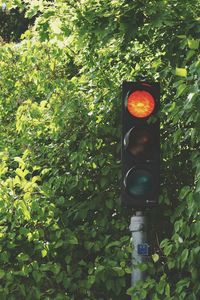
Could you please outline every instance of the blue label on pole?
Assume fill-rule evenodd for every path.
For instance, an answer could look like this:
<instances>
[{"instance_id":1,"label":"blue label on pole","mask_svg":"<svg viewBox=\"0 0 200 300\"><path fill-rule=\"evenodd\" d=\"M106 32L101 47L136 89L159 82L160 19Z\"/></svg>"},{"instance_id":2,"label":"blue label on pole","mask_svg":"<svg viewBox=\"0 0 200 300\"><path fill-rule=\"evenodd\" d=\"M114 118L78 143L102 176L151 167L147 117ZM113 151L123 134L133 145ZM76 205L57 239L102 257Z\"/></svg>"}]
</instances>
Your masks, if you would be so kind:
<instances>
[{"instance_id":1,"label":"blue label on pole","mask_svg":"<svg viewBox=\"0 0 200 300\"><path fill-rule=\"evenodd\" d=\"M143 255L148 255L149 251L148 252L149 248L149 245L146 243L142 244L138 244L137 246L137 250L138 254Z\"/></svg>"}]
</instances>

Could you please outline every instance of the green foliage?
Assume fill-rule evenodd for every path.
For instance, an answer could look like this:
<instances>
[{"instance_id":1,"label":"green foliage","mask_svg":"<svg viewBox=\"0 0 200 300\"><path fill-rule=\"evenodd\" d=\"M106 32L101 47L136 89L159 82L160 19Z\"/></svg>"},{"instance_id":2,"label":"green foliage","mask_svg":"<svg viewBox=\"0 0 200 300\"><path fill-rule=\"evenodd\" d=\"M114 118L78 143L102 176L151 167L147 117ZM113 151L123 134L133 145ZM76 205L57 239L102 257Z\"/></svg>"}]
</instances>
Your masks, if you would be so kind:
<instances>
[{"instance_id":1,"label":"green foliage","mask_svg":"<svg viewBox=\"0 0 200 300\"><path fill-rule=\"evenodd\" d=\"M0 68L1 72L0 93L0 293L0 299L89 300L128 299L131 294L133 299L174 300L198 300L200 295L199 281L200 229L199 219L200 175L199 151L200 139L200 117L198 99L200 66L198 54L199 42L199 1L153 1L101 0L61 1L8 1L7 8L17 7L25 12L27 18L37 17L34 26L25 32L19 44L3 44L0 50ZM162 88L161 134L162 148L162 184L159 208L151 213L152 260L146 266L149 276L145 282L139 282L134 288L130 288L131 247L128 228L130 217L133 212L121 207L119 203L120 167L120 85L123 80L143 80L160 81Z\"/></svg>"}]
</instances>

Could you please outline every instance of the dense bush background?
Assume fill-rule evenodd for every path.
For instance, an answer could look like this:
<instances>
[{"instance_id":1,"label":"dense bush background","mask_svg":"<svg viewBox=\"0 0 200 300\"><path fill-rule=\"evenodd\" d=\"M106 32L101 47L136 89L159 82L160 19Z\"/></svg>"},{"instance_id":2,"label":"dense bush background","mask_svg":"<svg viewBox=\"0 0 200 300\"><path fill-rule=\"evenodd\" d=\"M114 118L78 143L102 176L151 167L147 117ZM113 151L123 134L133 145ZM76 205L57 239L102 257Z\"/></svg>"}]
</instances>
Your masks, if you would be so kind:
<instances>
[{"instance_id":1,"label":"dense bush background","mask_svg":"<svg viewBox=\"0 0 200 300\"><path fill-rule=\"evenodd\" d=\"M199 278L200 274L200 224L199 220L200 204L200 133L199 86L200 64L198 55L199 43L199 1L160 0L156 1L132 0L30 1L4 1L6 8L0 14L8 14L11 8L35 23L21 36L20 42L11 43L18 40L18 30L15 35L5 27L11 38L5 38L1 30L0 67L0 277L0 299L16 299L93 300L130 299L127 293L135 299L170 300L198 300L200 296ZM148 268L149 279L130 289L131 255L130 234L128 228L133 210L122 208L119 203L120 165L120 132L121 84L123 80L143 80L160 81L162 90L161 132L162 150L161 173L162 183L159 208L152 212L148 212L150 221L151 257L149 264L143 267ZM18 20L18 13L13 18Z\"/></svg>"}]
</instances>

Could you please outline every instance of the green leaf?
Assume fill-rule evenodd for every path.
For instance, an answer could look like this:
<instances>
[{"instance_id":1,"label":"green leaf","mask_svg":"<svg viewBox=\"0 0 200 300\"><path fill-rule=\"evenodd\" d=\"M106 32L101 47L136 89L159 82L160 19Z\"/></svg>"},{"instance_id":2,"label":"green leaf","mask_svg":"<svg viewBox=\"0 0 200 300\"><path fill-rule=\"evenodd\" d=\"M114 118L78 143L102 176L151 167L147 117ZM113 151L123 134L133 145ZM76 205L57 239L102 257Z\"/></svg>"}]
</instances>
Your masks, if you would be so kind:
<instances>
[{"instance_id":1,"label":"green leaf","mask_svg":"<svg viewBox=\"0 0 200 300\"><path fill-rule=\"evenodd\" d=\"M63 240L60 240L56 242L55 247L56 248L60 248L63 244Z\"/></svg>"},{"instance_id":2,"label":"green leaf","mask_svg":"<svg viewBox=\"0 0 200 300\"><path fill-rule=\"evenodd\" d=\"M188 39L188 45L190 49L198 49L199 47L199 42L200 40L198 39Z\"/></svg>"},{"instance_id":3,"label":"green leaf","mask_svg":"<svg viewBox=\"0 0 200 300\"><path fill-rule=\"evenodd\" d=\"M15 176L14 181L13 180L14 185L18 185L16 184L21 185L21 180L19 176Z\"/></svg>"},{"instance_id":4,"label":"green leaf","mask_svg":"<svg viewBox=\"0 0 200 300\"><path fill-rule=\"evenodd\" d=\"M46 257L47 255L47 251L48 250L44 249L41 251L42 257Z\"/></svg>"},{"instance_id":5,"label":"green leaf","mask_svg":"<svg viewBox=\"0 0 200 300\"><path fill-rule=\"evenodd\" d=\"M23 170L25 168L25 164L22 158L20 157L16 157L15 156L14 161L18 162L21 169Z\"/></svg>"},{"instance_id":6,"label":"green leaf","mask_svg":"<svg viewBox=\"0 0 200 300\"><path fill-rule=\"evenodd\" d=\"M94 284L95 280L96 279L94 275L90 275L89 277L88 275L88 282L90 287Z\"/></svg>"},{"instance_id":7,"label":"green leaf","mask_svg":"<svg viewBox=\"0 0 200 300\"><path fill-rule=\"evenodd\" d=\"M113 267L112 269L119 275L117 276L121 276L119 277L124 276L125 273L123 269L119 267Z\"/></svg>"},{"instance_id":8,"label":"green leaf","mask_svg":"<svg viewBox=\"0 0 200 300\"><path fill-rule=\"evenodd\" d=\"M106 177L102 177L100 181L100 184L103 189L107 184L108 182L108 178Z\"/></svg>"},{"instance_id":9,"label":"green leaf","mask_svg":"<svg viewBox=\"0 0 200 300\"><path fill-rule=\"evenodd\" d=\"M32 275L34 279L37 283L39 283L42 277L42 276L41 272L34 270L32 273Z\"/></svg>"},{"instance_id":10,"label":"green leaf","mask_svg":"<svg viewBox=\"0 0 200 300\"><path fill-rule=\"evenodd\" d=\"M18 202L21 208L23 213L26 220L30 220L30 213L25 203L23 203L25 202L21 200Z\"/></svg>"},{"instance_id":11,"label":"green leaf","mask_svg":"<svg viewBox=\"0 0 200 300\"><path fill-rule=\"evenodd\" d=\"M167 297L170 297L170 285L168 283L165 288L165 293Z\"/></svg>"},{"instance_id":12,"label":"green leaf","mask_svg":"<svg viewBox=\"0 0 200 300\"><path fill-rule=\"evenodd\" d=\"M159 259L159 255L156 253L152 255L152 258L154 262L157 262Z\"/></svg>"},{"instance_id":13,"label":"green leaf","mask_svg":"<svg viewBox=\"0 0 200 300\"><path fill-rule=\"evenodd\" d=\"M78 245L78 239L74 236L70 236L68 240L67 239L68 244L73 245Z\"/></svg>"},{"instance_id":14,"label":"green leaf","mask_svg":"<svg viewBox=\"0 0 200 300\"><path fill-rule=\"evenodd\" d=\"M25 178L24 173L21 169L17 168L15 171L15 172L19 177L24 178L24 176Z\"/></svg>"},{"instance_id":15,"label":"green leaf","mask_svg":"<svg viewBox=\"0 0 200 300\"><path fill-rule=\"evenodd\" d=\"M51 268L52 272L56 275L60 272L61 266L59 264L55 263L54 263Z\"/></svg>"},{"instance_id":16,"label":"green leaf","mask_svg":"<svg viewBox=\"0 0 200 300\"><path fill-rule=\"evenodd\" d=\"M29 256L28 255L24 253L20 253L19 255L18 253L17 259L20 261L24 261L22 262L27 261L29 260Z\"/></svg>"},{"instance_id":17,"label":"green leaf","mask_svg":"<svg viewBox=\"0 0 200 300\"><path fill-rule=\"evenodd\" d=\"M187 76L187 70L184 68L176 68L176 73L174 73L178 76L185 77Z\"/></svg>"},{"instance_id":18,"label":"green leaf","mask_svg":"<svg viewBox=\"0 0 200 300\"><path fill-rule=\"evenodd\" d=\"M31 182L36 183L34 182L41 181L41 177L39 176L33 176L31 180Z\"/></svg>"},{"instance_id":19,"label":"green leaf","mask_svg":"<svg viewBox=\"0 0 200 300\"><path fill-rule=\"evenodd\" d=\"M2 279L5 275L5 271L1 269L0 270L0 279Z\"/></svg>"},{"instance_id":20,"label":"green leaf","mask_svg":"<svg viewBox=\"0 0 200 300\"><path fill-rule=\"evenodd\" d=\"M167 257L171 252L173 247L173 245L172 244L169 244L164 247L164 252Z\"/></svg>"},{"instance_id":21,"label":"green leaf","mask_svg":"<svg viewBox=\"0 0 200 300\"><path fill-rule=\"evenodd\" d=\"M119 242L121 241L114 241L110 243L106 246L106 249L108 249L112 247L119 247L121 243Z\"/></svg>"},{"instance_id":22,"label":"green leaf","mask_svg":"<svg viewBox=\"0 0 200 300\"><path fill-rule=\"evenodd\" d=\"M180 84L177 89L177 95L178 97L181 96L186 89L187 85L186 87L186 84Z\"/></svg>"},{"instance_id":23,"label":"green leaf","mask_svg":"<svg viewBox=\"0 0 200 300\"><path fill-rule=\"evenodd\" d=\"M169 113L170 112L174 110L176 106L176 102L173 102L170 107L169 109Z\"/></svg>"},{"instance_id":24,"label":"green leaf","mask_svg":"<svg viewBox=\"0 0 200 300\"><path fill-rule=\"evenodd\" d=\"M24 284L19 284L19 288L22 295L25 296L26 296L26 290Z\"/></svg>"},{"instance_id":25,"label":"green leaf","mask_svg":"<svg viewBox=\"0 0 200 300\"><path fill-rule=\"evenodd\" d=\"M182 253L180 258L181 260L181 264L183 267L187 259L189 254L189 250L188 249L184 249Z\"/></svg>"}]
</instances>

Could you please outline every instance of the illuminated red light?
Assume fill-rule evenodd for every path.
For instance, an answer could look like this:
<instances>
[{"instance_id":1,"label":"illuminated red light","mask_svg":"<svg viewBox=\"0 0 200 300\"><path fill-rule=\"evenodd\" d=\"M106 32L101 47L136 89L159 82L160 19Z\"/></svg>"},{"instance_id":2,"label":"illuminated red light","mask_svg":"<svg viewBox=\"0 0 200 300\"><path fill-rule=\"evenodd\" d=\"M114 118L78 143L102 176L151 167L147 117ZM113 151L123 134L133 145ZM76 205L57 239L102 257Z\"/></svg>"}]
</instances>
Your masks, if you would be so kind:
<instances>
[{"instance_id":1,"label":"illuminated red light","mask_svg":"<svg viewBox=\"0 0 200 300\"><path fill-rule=\"evenodd\" d=\"M138 118L144 118L150 116L154 110L155 106L155 101L153 97L149 92L141 90L139 90L130 94L130 95L128 98L127 108L130 114Z\"/></svg>"}]
</instances>

